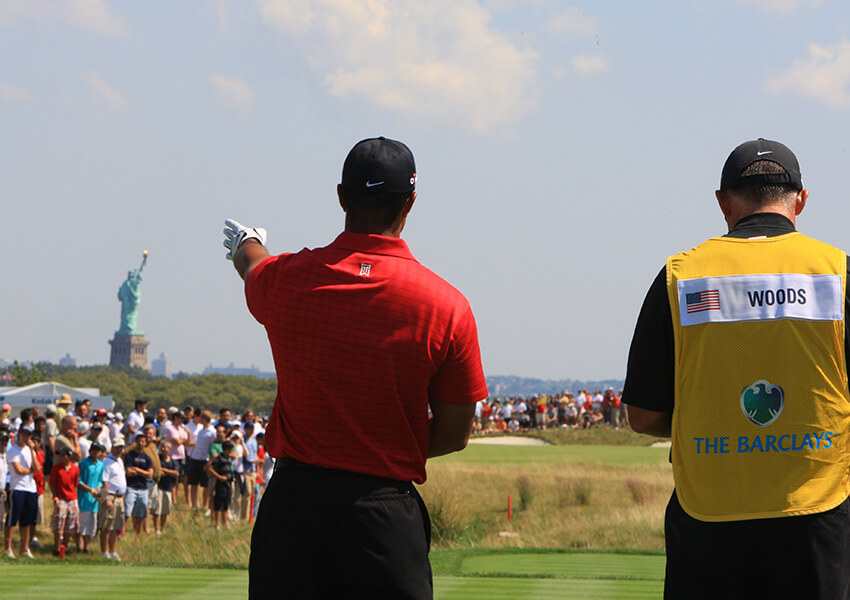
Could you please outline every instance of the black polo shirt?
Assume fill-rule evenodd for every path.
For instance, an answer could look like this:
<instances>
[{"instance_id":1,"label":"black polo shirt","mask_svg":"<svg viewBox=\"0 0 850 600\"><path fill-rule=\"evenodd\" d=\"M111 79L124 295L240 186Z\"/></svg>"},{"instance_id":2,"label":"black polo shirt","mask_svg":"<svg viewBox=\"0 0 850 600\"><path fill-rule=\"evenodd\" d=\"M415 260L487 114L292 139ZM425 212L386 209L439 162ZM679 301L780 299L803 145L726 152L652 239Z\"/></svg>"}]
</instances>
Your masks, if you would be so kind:
<instances>
[{"instance_id":1,"label":"black polo shirt","mask_svg":"<svg viewBox=\"0 0 850 600\"><path fill-rule=\"evenodd\" d=\"M674 409L674 381L675 355L672 316L667 287L665 265L652 283L646 296L637 321L629 353L626 379L621 400L629 405L658 412L672 413ZM737 238L770 237L786 234L795 231L793 223L786 217L777 213L756 213L740 219L733 229L724 236ZM845 296L845 360L850 356L850 333L847 316L850 311L850 296ZM848 270L848 281L850 281L850 264Z\"/></svg>"}]
</instances>

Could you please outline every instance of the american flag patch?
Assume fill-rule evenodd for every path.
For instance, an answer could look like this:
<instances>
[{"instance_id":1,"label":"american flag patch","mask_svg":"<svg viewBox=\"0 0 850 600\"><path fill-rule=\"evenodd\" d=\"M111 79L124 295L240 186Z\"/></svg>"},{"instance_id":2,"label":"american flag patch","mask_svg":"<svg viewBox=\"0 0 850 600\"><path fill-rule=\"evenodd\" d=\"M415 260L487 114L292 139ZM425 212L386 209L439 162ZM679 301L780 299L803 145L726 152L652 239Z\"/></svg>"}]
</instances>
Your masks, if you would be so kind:
<instances>
[{"instance_id":1,"label":"american flag patch","mask_svg":"<svg viewBox=\"0 0 850 600\"><path fill-rule=\"evenodd\" d=\"M686 303L687 313L693 313L711 310L720 310L720 305L719 290L715 289L691 293L686 293Z\"/></svg>"}]
</instances>

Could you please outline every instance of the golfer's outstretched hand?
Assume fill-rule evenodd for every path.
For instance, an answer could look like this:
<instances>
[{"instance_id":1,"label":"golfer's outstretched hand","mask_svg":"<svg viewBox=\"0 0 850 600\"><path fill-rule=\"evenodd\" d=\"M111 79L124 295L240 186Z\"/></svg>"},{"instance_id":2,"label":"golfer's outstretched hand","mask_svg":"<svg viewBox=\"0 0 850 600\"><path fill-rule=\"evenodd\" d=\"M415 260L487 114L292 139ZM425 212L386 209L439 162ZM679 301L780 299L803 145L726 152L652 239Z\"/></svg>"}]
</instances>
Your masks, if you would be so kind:
<instances>
[{"instance_id":1,"label":"golfer's outstretched hand","mask_svg":"<svg viewBox=\"0 0 850 600\"><path fill-rule=\"evenodd\" d=\"M224 247L228 250L226 257L229 261L233 259L240 245L248 239L257 239L261 245L265 246L267 235L265 228L253 228L247 227L232 219L227 219L225 222L226 227L223 231L225 238L223 242Z\"/></svg>"}]
</instances>

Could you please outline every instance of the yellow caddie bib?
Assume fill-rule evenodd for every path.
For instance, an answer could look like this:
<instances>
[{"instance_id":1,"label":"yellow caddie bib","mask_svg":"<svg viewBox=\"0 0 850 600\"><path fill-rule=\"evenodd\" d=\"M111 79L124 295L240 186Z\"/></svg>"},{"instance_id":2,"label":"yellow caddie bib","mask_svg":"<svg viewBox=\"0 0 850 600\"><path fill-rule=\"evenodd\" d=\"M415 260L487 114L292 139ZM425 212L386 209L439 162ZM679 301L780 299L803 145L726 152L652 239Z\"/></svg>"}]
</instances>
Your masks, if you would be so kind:
<instances>
[{"instance_id":1,"label":"yellow caddie bib","mask_svg":"<svg viewBox=\"0 0 850 600\"><path fill-rule=\"evenodd\" d=\"M728 521L809 514L827 511L844 501L850 489L847 431L850 420L850 398L844 348L844 308L847 268L845 252L795 232L775 237L750 239L712 238L696 248L668 258L666 273L675 340L675 404L672 422L672 462L677 495L684 510L693 517L705 521Z\"/></svg>"}]
</instances>

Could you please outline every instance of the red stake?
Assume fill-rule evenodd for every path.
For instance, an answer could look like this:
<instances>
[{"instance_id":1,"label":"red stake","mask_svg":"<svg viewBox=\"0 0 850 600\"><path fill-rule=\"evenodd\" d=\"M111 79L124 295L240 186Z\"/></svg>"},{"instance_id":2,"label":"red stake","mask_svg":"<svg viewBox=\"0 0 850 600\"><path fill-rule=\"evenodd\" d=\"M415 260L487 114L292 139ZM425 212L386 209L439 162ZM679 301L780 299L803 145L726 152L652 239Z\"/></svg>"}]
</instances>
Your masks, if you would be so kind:
<instances>
[{"instance_id":1,"label":"red stake","mask_svg":"<svg viewBox=\"0 0 850 600\"><path fill-rule=\"evenodd\" d=\"M508 495L508 521L512 523L512 499L511 495Z\"/></svg>"}]
</instances>

